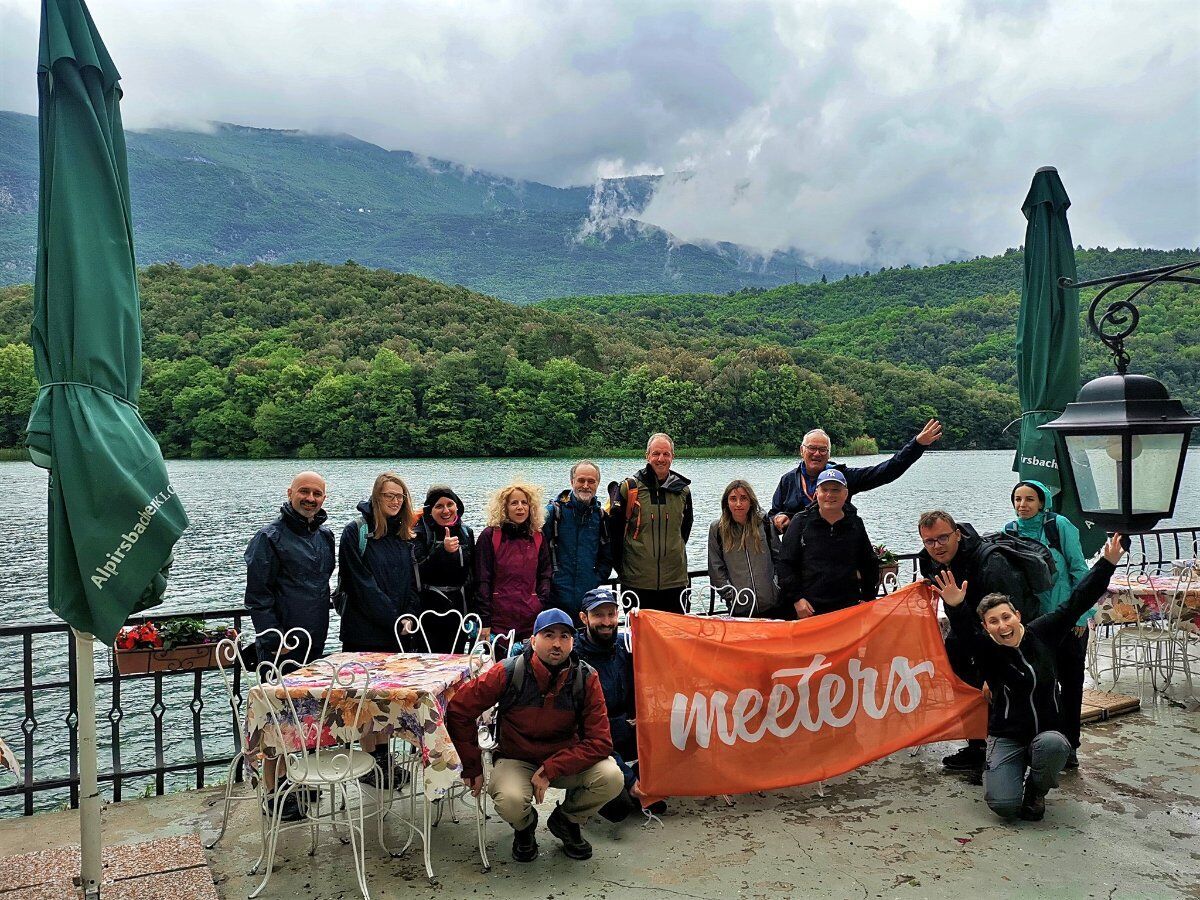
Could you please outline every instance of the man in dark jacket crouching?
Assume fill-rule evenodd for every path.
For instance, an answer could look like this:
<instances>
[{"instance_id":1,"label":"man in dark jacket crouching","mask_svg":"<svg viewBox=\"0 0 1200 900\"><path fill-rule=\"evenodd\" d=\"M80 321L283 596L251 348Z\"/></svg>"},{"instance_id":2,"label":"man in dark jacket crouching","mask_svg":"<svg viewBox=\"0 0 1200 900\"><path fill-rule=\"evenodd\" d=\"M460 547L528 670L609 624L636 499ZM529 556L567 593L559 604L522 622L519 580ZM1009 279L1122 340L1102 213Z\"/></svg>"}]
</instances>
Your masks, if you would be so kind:
<instances>
[{"instance_id":1,"label":"man in dark jacket crouching","mask_svg":"<svg viewBox=\"0 0 1200 900\"><path fill-rule=\"evenodd\" d=\"M541 803L549 786L566 789L566 799L554 809L546 826L562 843L565 853L573 859L589 859L593 848L581 835L580 826L623 789L623 775L611 756L613 748L603 690L595 670L573 657L574 632L570 618L559 609L548 609L537 616L529 646L521 655L506 660L460 688L447 706L446 725L463 764L462 777L476 796L483 786L481 753L477 741L477 719L488 709L498 704L498 749L487 788L500 816L514 828L513 858L519 862L533 861L538 852L535 834L538 818L534 803Z\"/></svg>"}]
</instances>

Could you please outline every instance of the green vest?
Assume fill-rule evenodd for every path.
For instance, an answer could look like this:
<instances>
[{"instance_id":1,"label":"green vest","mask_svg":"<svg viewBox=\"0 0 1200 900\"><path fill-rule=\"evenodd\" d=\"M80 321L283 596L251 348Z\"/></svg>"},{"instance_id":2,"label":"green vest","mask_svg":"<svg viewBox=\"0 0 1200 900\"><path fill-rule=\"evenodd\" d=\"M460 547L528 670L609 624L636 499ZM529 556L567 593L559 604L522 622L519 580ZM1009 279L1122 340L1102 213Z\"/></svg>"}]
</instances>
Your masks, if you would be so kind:
<instances>
[{"instance_id":1,"label":"green vest","mask_svg":"<svg viewBox=\"0 0 1200 900\"><path fill-rule=\"evenodd\" d=\"M652 488L641 479L639 475L625 480L620 486L621 502L626 512L622 567L622 586L634 590L661 590L685 587L688 583L686 548L682 533L685 508L691 492L686 480L672 472L662 485ZM632 488L636 489L636 496L631 503L629 495Z\"/></svg>"}]
</instances>

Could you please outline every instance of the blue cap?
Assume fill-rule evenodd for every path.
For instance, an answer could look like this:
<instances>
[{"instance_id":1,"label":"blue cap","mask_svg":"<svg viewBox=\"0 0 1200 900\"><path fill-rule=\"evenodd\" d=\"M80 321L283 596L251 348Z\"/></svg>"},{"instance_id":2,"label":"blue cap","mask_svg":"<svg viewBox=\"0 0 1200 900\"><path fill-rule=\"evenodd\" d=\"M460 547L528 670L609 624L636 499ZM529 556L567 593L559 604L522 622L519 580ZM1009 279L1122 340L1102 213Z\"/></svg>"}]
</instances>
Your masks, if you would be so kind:
<instances>
[{"instance_id":1,"label":"blue cap","mask_svg":"<svg viewBox=\"0 0 1200 900\"><path fill-rule=\"evenodd\" d=\"M537 617L534 624L533 633L536 634L554 625L563 625L573 632L574 626L570 617L563 611L555 608L541 611Z\"/></svg>"},{"instance_id":2,"label":"blue cap","mask_svg":"<svg viewBox=\"0 0 1200 900\"><path fill-rule=\"evenodd\" d=\"M835 468L828 468L821 472L817 479L816 486L819 487L820 485L831 481L836 482L848 489L848 484L846 478L842 472Z\"/></svg>"},{"instance_id":3,"label":"blue cap","mask_svg":"<svg viewBox=\"0 0 1200 900\"><path fill-rule=\"evenodd\" d=\"M616 597L611 588L605 587L598 587L586 592L582 599L582 609L588 612L601 605L608 604L619 605Z\"/></svg>"}]
</instances>

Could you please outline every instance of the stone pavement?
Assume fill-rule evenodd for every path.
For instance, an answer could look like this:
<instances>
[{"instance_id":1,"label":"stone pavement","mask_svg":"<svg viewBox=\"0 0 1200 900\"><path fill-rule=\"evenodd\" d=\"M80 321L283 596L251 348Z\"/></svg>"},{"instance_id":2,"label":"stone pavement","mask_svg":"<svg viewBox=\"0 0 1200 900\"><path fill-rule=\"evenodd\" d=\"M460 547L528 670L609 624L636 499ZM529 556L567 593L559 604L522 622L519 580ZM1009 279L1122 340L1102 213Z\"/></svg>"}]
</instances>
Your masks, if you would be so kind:
<instances>
[{"instance_id":1,"label":"stone pavement","mask_svg":"<svg viewBox=\"0 0 1200 900\"><path fill-rule=\"evenodd\" d=\"M1142 711L1085 728L1080 772L1064 775L1061 789L1050 794L1045 822L1004 825L984 806L981 789L940 771L939 758L951 745L934 745L898 754L827 783L824 797L812 786L737 797L731 808L718 799L674 801L660 825L592 823L584 830L596 847L593 860L569 861L543 826L537 833L542 855L533 864L514 864L510 856L511 831L496 818L488 824L493 870L483 874L475 847L474 809L460 807L460 823L444 819L434 833L433 861L441 886L430 886L415 851L396 861L381 855L368 828L368 876L373 898L484 897L557 900L561 898L905 898L943 897L1200 898L1200 710L1195 702L1170 702L1145 691ZM207 840L215 834L220 811L220 788L110 805L103 816L108 845L201 832ZM307 856L307 835L296 831L285 837L265 898L357 898L348 849L325 832L315 858ZM258 853L258 827L252 802L235 805L229 833L208 859L220 898L244 898L258 882L246 874ZM77 839L75 813L53 813L0 822L0 857L67 845ZM543 824L557 793L552 790L542 813Z\"/></svg>"}]
</instances>

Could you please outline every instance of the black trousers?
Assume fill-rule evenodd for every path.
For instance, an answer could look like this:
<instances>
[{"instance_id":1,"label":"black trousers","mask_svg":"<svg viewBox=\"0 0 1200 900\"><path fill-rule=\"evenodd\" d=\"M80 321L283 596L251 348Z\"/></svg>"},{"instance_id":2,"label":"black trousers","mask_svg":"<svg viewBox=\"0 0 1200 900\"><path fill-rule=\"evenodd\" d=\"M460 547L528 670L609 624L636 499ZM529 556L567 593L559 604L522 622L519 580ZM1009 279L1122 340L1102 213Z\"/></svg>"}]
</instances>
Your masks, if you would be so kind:
<instances>
[{"instance_id":1,"label":"black trousers","mask_svg":"<svg viewBox=\"0 0 1200 900\"><path fill-rule=\"evenodd\" d=\"M637 595L639 602L639 608L645 610L654 610L678 613L683 613L680 600L683 587L662 590L642 589L630 586L624 586L626 590L631 590Z\"/></svg>"},{"instance_id":2,"label":"black trousers","mask_svg":"<svg viewBox=\"0 0 1200 900\"><path fill-rule=\"evenodd\" d=\"M1061 709L1060 716L1061 732L1076 750L1080 744L1080 717L1089 635L1086 629L1082 636L1076 636L1073 631L1068 632L1057 647L1055 660L1060 692Z\"/></svg>"}]
</instances>

